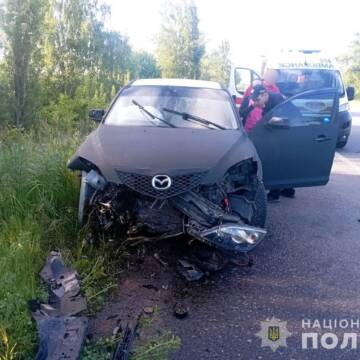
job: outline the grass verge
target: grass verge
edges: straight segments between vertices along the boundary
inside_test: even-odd
[[[66,168],[67,161],[83,138],[79,132],[70,133],[56,133],[46,130],[25,132],[13,129],[5,129],[0,132],[0,338],[0,359],[26,359],[33,358],[36,344],[36,331],[27,307],[27,300],[35,298],[44,298],[45,294],[41,287],[38,274],[50,249],[56,248],[65,252],[68,261],[78,270],[83,281],[83,290],[90,299],[90,305],[95,302],[112,286],[106,275],[105,260],[100,250],[87,256],[81,245],[83,234],[78,225],[76,217],[79,181],[77,175]]]

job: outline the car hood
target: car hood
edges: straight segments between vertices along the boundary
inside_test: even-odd
[[[125,127],[106,125],[101,124],[95,131],[90,134],[70,161],[69,167],[76,170],[75,160],[80,157],[92,162],[101,172],[108,181],[119,182],[116,171],[129,172],[153,176],[157,174],[167,174],[171,176],[182,174],[206,171],[208,180],[213,181],[221,175],[232,165],[246,158],[257,157],[256,151],[248,137],[242,130],[218,130],[158,127]]]

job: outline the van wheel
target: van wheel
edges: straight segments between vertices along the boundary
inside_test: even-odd
[[[337,142],[336,147],[336,148],[340,149],[345,147],[348,141],[348,138],[345,138],[347,139]]]

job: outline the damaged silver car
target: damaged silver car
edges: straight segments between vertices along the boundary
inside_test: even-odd
[[[334,156],[337,127],[335,123],[337,96],[334,90],[328,89],[303,93],[286,100],[267,114],[248,136],[244,130],[230,94],[217,83],[192,80],[151,79],[134,81],[120,90],[107,111],[98,109],[90,111],[90,117],[99,123],[98,128],[90,134],[69,162],[68,168],[82,172],[79,208],[79,219],[82,223],[93,220],[98,230],[109,236],[130,241],[142,238],[157,240],[185,234],[227,253],[242,253],[250,251],[264,239],[267,206],[265,189],[305,186],[323,185],[327,183]]]

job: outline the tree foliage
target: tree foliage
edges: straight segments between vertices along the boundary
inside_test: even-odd
[[[13,115],[16,126],[21,126],[26,121],[35,93],[36,84],[36,79],[39,74],[39,63],[34,61],[38,55],[38,49],[37,45],[40,37],[43,17],[44,0],[6,0],[5,5],[5,10],[2,17],[2,26],[6,39],[5,51],[6,61],[6,65],[2,64],[8,77],[5,81],[7,80],[10,84],[9,88],[11,96],[9,99],[8,104]]]
[[[1,15],[0,38],[0,95],[5,95],[0,97],[0,123],[11,123],[19,127],[29,126],[38,120],[62,121],[63,114],[60,104],[66,109],[73,107],[70,118],[76,121],[85,114],[89,105],[105,106],[123,84],[132,78],[161,76],[154,57],[144,51],[138,52],[133,51],[127,38],[118,32],[106,29],[105,24],[109,18],[110,10],[107,6],[101,5],[98,0],[6,0]],[[4,44],[4,52],[3,61],[1,54],[2,44]]]
[[[215,80],[226,83],[229,70],[229,43],[223,42],[219,48],[206,55],[203,36],[199,30],[199,20],[196,6],[192,0],[173,0],[165,5],[161,26],[157,39],[157,57],[145,51],[136,51],[131,48],[128,38],[120,33],[109,29],[105,26],[111,14],[109,7],[104,5],[102,0],[3,0],[0,6],[0,125],[11,124],[20,127],[29,127],[36,123],[47,122],[59,127],[76,125],[86,114],[90,106],[105,107],[121,86],[132,79],[140,78],[169,77]]]
[[[158,61],[161,71],[162,76],[172,78],[176,77],[196,79],[200,77],[200,68],[201,60],[205,52],[205,48],[203,38],[199,30],[199,21],[197,13],[197,8],[192,0],[184,0],[180,1],[172,1],[166,4],[162,15],[161,28],[157,38],[157,51]]]
[[[228,85],[230,73],[231,66],[230,55],[230,45],[228,41],[222,41],[219,47],[204,56],[202,60],[201,67],[201,75],[202,79],[220,82],[224,85]]]
[[[347,84],[355,86],[357,94],[360,94],[360,33],[356,33],[354,38],[351,44],[349,52],[341,57],[339,59],[343,66],[344,70],[345,80]]]

